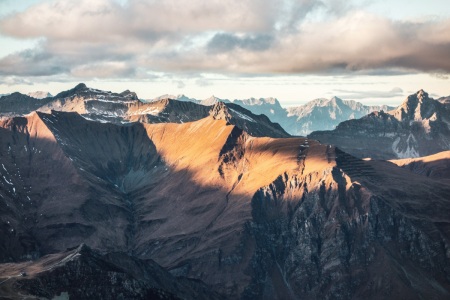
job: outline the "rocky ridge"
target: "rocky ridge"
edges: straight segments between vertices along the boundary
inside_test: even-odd
[[[145,103],[139,100],[136,94],[127,90],[119,94],[90,88],[84,84],[80,84],[70,90],[59,93],[55,97],[38,100],[18,93],[6,99],[2,99],[4,103],[11,103],[10,107],[6,105],[7,115],[22,115],[30,113],[35,110],[47,113],[54,111],[75,112],[81,115],[86,119],[99,122],[121,124],[133,122],[150,123],[182,123],[196,121],[211,115],[219,116],[220,115],[227,116],[227,121],[233,124],[238,124],[252,135],[259,136],[285,137],[289,136],[279,125],[271,122],[267,117],[257,115],[237,105],[229,103],[225,105],[220,101],[213,101],[211,107],[187,101],[180,101],[167,98]],[[16,100],[16,96],[23,100]]]
[[[100,254],[83,244],[78,247],[60,253],[47,255],[35,261],[16,264],[0,264],[0,291],[2,298],[17,299],[23,298],[34,299],[54,299],[58,298],[75,299],[209,299],[222,299],[219,295],[211,292],[204,283],[186,278],[176,278],[151,260],[139,260],[119,251],[106,254]]]
[[[139,259],[152,259],[175,275],[202,280],[214,290],[231,299],[295,299],[400,298],[417,299],[424,298],[447,299],[450,289],[448,244],[450,235],[449,187],[440,179],[421,176],[387,162],[361,160],[333,147],[305,138],[273,138],[252,136],[241,127],[230,123],[234,112],[218,105],[212,114],[192,123],[116,124],[89,121],[74,113],[53,111],[49,114],[38,112],[24,117],[8,118],[0,122],[0,174],[1,261],[14,262],[36,258],[84,243],[103,252],[122,252]]]

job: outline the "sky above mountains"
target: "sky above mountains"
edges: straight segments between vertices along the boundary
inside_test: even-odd
[[[93,87],[117,91],[132,89],[142,98],[151,98],[165,93],[180,94],[202,99],[214,94],[220,98],[277,97],[285,105],[299,104],[315,98],[337,96],[370,104],[398,104],[407,95],[423,88],[436,97],[449,95],[450,51],[450,7],[447,0],[392,0],[296,0],[272,1],[266,0],[192,1],[96,0],[64,1],[60,0],[2,0],[0,6],[0,92],[47,90],[53,93],[73,87],[77,82],[84,82]]]

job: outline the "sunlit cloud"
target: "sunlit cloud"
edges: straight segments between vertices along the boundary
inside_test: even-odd
[[[254,77],[265,78],[281,78],[285,76],[324,76],[319,81],[326,82],[325,77],[344,76],[348,78],[370,76],[399,76],[425,73],[444,81],[450,72],[450,16],[397,19],[366,9],[375,0],[287,0],[277,1],[269,0],[191,1],[169,0],[164,1],[148,0],[33,0],[0,16],[0,40],[17,41],[8,53],[8,42],[0,57],[0,76],[35,82],[47,80],[84,81],[90,80],[141,81],[164,79],[177,89],[217,87],[220,83],[212,78],[218,75],[248,82]],[[383,89],[389,93],[393,84]]]

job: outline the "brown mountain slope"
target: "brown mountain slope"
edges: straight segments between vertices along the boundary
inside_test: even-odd
[[[122,250],[141,259],[151,258],[174,273],[203,280],[215,290],[224,293],[231,299],[291,299],[344,298],[393,299],[448,298],[450,289],[448,248],[450,239],[450,187],[441,181],[413,174],[388,162],[361,161],[335,148],[302,138],[275,139],[254,137],[223,119],[208,117],[195,122],[180,124],[171,123],[114,125],[88,121],[73,113],[54,112],[50,114],[37,113],[24,118],[9,119],[1,124],[0,155],[7,172],[1,169],[0,188],[0,204],[2,261],[17,260],[63,250],[83,242],[104,252]],[[32,156],[26,149],[39,149]],[[33,202],[28,205],[28,194]]]
[[[417,158],[412,158],[393,160],[389,160],[393,163],[399,166],[419,174],[434,178],[441,179],[450,179],[450,151],[444,151],[433,155]]]

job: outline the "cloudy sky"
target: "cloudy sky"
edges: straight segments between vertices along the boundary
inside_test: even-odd
[[[24,92],[44,90],[56,93],[83,82],[93,87],[117,92],[127,89],[135,90],[141,98],[151,98],[164,94],[182,94],[201,99],[213,94],[221,98],[276,97],[286,106],[303,103],[314,98],[338,96],[363,102],[397,104],[407,95],[423,88],[435,97],[450,95],[450,6],[447,0],[331,0],[141,0],[0,0],[0,94],[16,91]]]

